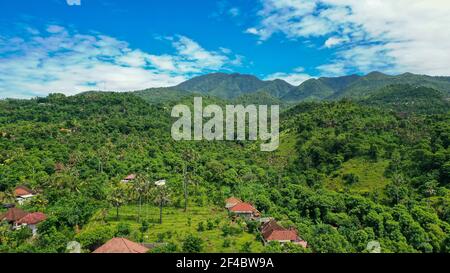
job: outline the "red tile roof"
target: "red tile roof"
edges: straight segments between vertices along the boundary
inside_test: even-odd
[[[149,249],[145,247],[140,244],[136,243],[124,238],[113,238],[107,242],[103,245],[96,249],[93,253],[144,253],[148,252]]]
[[[271,232],[267,233],[267,237],[265,237],[266,240],[271,241],[298,241],[300,240],[295,230],[272,230]]]
[[[44,213],[38,212],[33,212],[35,213],[30,213],[19,220],[16,222],[19,224],[23,224],[34,225],[39,223],[47,219],[47,217]]]
[[[235,212],[249,212],[247,213],[259,212],[250,204],[245,202],[241,202],[230,208],[230,211]]]
[[[268,222],[262,225],[261,230],[261,232],[264,238],[265,238],[269,237],[272,231],[277,230],[284,230],[284,228],[279,225],[276,221],[272,219]]]
[[[24,186],[19,186],[15,188],[14,193],[15,196],[18,197],[31,194],[34,194],[34,192],[30,189]]]
[[[263,238],[267,241],[290,241],[294,243],[296,243],[304,247],[307,247],[307,242],[302,240],[298,235],[296,230],[290,229],[286,229],[279,225],[275,220],[271,220],[263,225],[261,229],[261,231]]]
[[[15,222],[26,216],[28,213],[19,208],[15,208],[9,208],[7,212],[0,216],[0,220],[5,220],[9,222]]]

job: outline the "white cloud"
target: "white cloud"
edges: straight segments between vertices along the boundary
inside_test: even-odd
[[[231,7],[233,8],[230,8],[228,12],[231,15],[229,16],[235,17],[239,16],[241,12],[240,13],[240,9],[236,7]]]
[[[330,63],[332,64],[327,64],[318,66],[317,68],[321,73],[322,76],[341,76],[345,74],[346,72],[344,64],[336,63]]]
[[[328,48],[334,47],[348,41],[348,39],[340,37],[330,37],[325,41],[324,46]]]
[[[66,0],[67,4],[71,6],[75,5],[80,6],[81,4],[81,0]]]
[[[304,68],[300,67],[294,69],[292,73],[285,73],[279,72],[268,75],[265,79],[266,80],[271,80],[280,79],[284,80],[292,85],[297,86],[309,79],[313,77],[307,74],[301,72],[304,72]]]
[[[257,13],[261,19],[258,25],[248,28],[246,32],[258,36],[260,42],[269,39],[274,33],[282,33],[289,39],[306,38],[325,38],[324,47],[330,47],[339,46],[335,56],[329,63],[319,67],[330,71],[351,72],[351,71],[366,72],[373,70],[382,70],[388,72],[395,73],[407,71],[435,75],[450,75],[450,33],[448,29],[450,22],[450,1],[444,0],[369,0],[365,1],[357,0],[262,0],[262,9]]]
[[[127,91],[153,87],[173,86],[197,74],[226,68],[236,65],[236,60],[240,56],[233,56],[231,51],[208,51],[190,38],[183,36],[171,37],[171,44],[175,50],[173,54],[153,55],[138,49],[133,49],[125,42],[109,36],[98,34],[81,34],[60,26],[50,25],[42,35],[39,31],[28,32],[28,37],[0,37],[0,98],[9,97],[19,98],[23,97],[44,96],[52,92],[61,92],[69,95],[90,90],[100,90]]]
[[[251,27],[253,28],[248,28],[245,32],[249,34],[258,35],[259,35],[259,31],[255,28]]]

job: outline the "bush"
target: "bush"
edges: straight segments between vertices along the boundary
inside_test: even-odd
[[[190,234],[190,235],[187,236],[183,242],[182,248],[183,252],[188,253],[200,253],[203,249],[203,240],[200,238]]]
[[[227,248],[231,246],[231,240],[229,238],[225,238],[222,246],[225,248]]]
[[[359,177],[356,175],[352,173],[347,173],[349,174],[344,174],[343,177],[344,182],[348,185],[352,185],[358,182],[359,182]]]
[[[130,225],[128,223],[124,223],[122,222],[118,224],[117,229],[116,236],[119,237],[126,237],[130,235],[131,231]]]
[[[199,222],[198,226],[197,231],[201,232],[205,230],[203,222]]]
[[[140,228],[140,231],[143,233],[147,232],[149,228],[149,224],[147,220],[143,220]]]
[[[99,225],[101,226],[96,226],[92,228],[82,230],[75,238],[82,246],[82,247],[91,251],[95,250],[97,248],[113,237],[114,235],[113,229],[111,227],[103,225]]]
[[[250,241],[246,241],[248,242],[245,242],[242,246],[240,250],[241,253],[249,253],[251,252],[251,248],[252,242]]]

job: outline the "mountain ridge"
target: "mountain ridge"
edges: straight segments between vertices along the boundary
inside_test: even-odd
[[[281,79],[267,80],[262,80],[253,75],[234,73],[230,74],[224,73],[214,73],[198,76],[172,87],[158,88],[152,88],[136,92],[141,96],[148,98],[148,100],[157,102],[169,98],[183,95],[184,94],[196,94],[214,96],[219,98],[235,100],[241,97],[246,98],[247,103],[251,97],[256,101],[282,101],[285,103],[295,103],[305,101],[338,100],[346,98],[360,100],[368,98],[379,90],[391,85],[402,85],[421,86],[442,92],[446,97],[450,96],[450,77],[421,75],[410,73],[405,73],[397,75],[388,75],[374,70],[366,75],[358,75],[354,74],[340,77],[328,77],[312,78],[305,81],[298,86],[294,86]],[[258,94],[263,94],[264,100],[257,99]],[[158,96],[164,98],[155,98]]]

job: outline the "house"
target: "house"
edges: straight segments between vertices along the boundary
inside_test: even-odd
[[[35,196],[35,192],[25,186],[17,186],[14,190],[14,196],[16,197],[16,201],[21,205],[31,198]]]
[[[13,229],[15,229],[19,226],[17,226],[17,221],[18,221],[29,214],[23,210],[22,209],[13,207],[13,208],[8,209],[7,212],[1,215],[0,216],[0,221],[6,221],[9,223],[13,225]]]
[[[239,216],[241,216],[247,218],[258,218],[260,215],[259,211],[250,204],[245,202],[241,202],[228,209],[228,210],[233,213]]]
[[[231,197],[225,200],[225,204],[226,202],[225,207],[228,209],[242,202],[240,199],[233,197]]]
[[[296,230],[292,229],[286,229],[281,226],[274,220],[270,220],[270,221],[262,225],[261,229],[261,233],[263,238],[266,243],[274,241],[281,243],[285,243],[289,242],[300,245],[306,248],[307,246],[307,242],[301,239],[298,235]]]
[[[35,213],[30,213],[23,217],[17,221],[16,222],[17,229],[24,227],[29,227],[32,231],[34,237],[37,233],[37,225],[47,219],[47,217],[44,213],[38,212],[33,212]]]
[[[107,242],[103,245],[96,249],[93,253],[145,253],[149,251],[149,249],[140,244],[136,243],[124,238],[113,238]]]
[[[125,178],[121,180],[121,182],[126,183],[133,181],[136,177],[136,174],[129,174],[129,175],[125,177]]]

